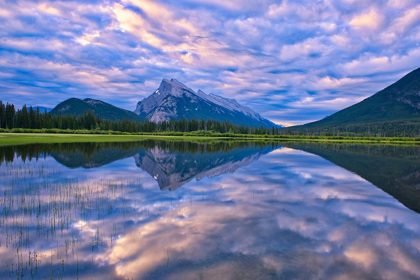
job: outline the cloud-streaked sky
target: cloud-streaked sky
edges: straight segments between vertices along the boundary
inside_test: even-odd
[[[346,0],[248,1],[232,0],[228,1],[216,0],[155,1],[143,0],[38,1],[0,0],[0,100],[20,105],[27,104],[51,107],[70,97],[99,99],[133,111],[136,103],[152,93],[159,85],[162,78],[176,78],[195,90],[199,89],[235,99],[275,122],[288,125],[304,123],[322,118],[370,96],[420,66],[420,0]]]

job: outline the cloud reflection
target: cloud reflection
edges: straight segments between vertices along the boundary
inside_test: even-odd
[[[321,159],[301,152],[286,155],[274,153],[262,158],[263,163],[253,164],[214,182],[206,182],[207,189],[217,189],[220,193],[215,200],[195,203],[177,210],[167,212],[159,219],[149,222],[146,234],[141,234],[143,227],[138,228],[140,234],[134,232],[126,239],[119,240],[114,252],[117,259],[131,260],[117,264],[118,271],[147,279],[151,277],[196,279],[201,274],[210,279],[224,275],[225,279],[235,279],[239,273],[244,279],[262,275],[288,276],[298,279],[307,279],[308,275],[316,275],[324,279],[351,279],[356,276],[362,279],[380,278],[405,279],[415,279],[419,276],[417,267],[420,251],[409,244],[420,242],[418,215],[404,208],[391,197],[355,175]],[[311,174],[311,180],[302,181],[302,173]],[[279,171],[285,161],[295,165]],[[332,190],[335,195],[324,198],[325,190]],[[309,168],[302,163],[310,157],[312,164]],[[320,174],[342,174],[340,179]],[[195,189],[200,186],[190,184],[182,188]],[[243,179],[253,175],[244,186]],[[398,236],[407,236],[402,241]],[[271,180],[271,176],[276,176],[276,180]],[[179,215],[179,211],[189,214]],[[354,192],[359,195],[347,195]]]
[[[46,160],[23,162],[18,160],[1,167],[6,183],[1,188],[7,192],[17,190],[15,202],[22,201],[21,189],[28,193],[23,197],[30,202],[38,202],[36,192],[32,194],[25,186],[36,186],[35,182],[42,182],[48,187],[42,188],[42,205],[51,207],[61,191],[70,192],[69,200],[77,204],[61,210],[60,215],[71,213],[73,222],[51,241],[42,233],[41,238],[32,238],[30,248],[42,254],[45,272],[51,255],[64,257],[66,267],[62,276],[75,279],[76,266],[80,266],[79,275],[91,278],[178,279],[247,279],[269,278],[318,279],[418,279],[420,275],[420,216],[407,208],[391,196],[360,177],[318,156],[289,148],[273,151],[248,164],[242,166],[231,173],[189,181],[173,192],[162,192],[153,176],[135,166],[132,158],[124,158],[113,163],[88,169],[78,168],[70,169],[54,162],[50,156]],[[8,263],[14,259],[10,252],[15,249],[1,246],[1,259]],[[51,172],[39,178],[30,171],[41,172],[42,168]],[[36,228],[35,220],[28,219],[28,227]],[[79,178],[76,185],[65,179]],[[66,242],[72,244],[66,252]],[[17,181],[15,172],[21,172]],[[59,270],[61,263],[54,267]]]

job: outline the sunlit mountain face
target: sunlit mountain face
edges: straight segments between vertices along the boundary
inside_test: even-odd
[[[293,278],[298,279],[318,278],[327,279],[347,278],[372,279],[418,279],[420,275],[420,218],[416,201],[419,147],[396,147],[286,143],[211,142],[207,143],[144,141],[131,143],[60,144],[0,147],[1,194],[0,201],[2,278],[38,279],[48,277],[72,279],[219,279]],[[368,159],[374,160],[378,165],[370,164]],[[367,164],[361,165],[360,158]]]

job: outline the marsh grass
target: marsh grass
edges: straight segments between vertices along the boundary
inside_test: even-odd
[[[141,185],[141,179],[137,177],[109,179],[105,178],[93,179],[71,176],[62,168],[42,163],[35,164],[35,160],[25,162],[17,160],[2,165],[0,169],[0,176],[2,180],[0,187],[0,254],[2,261],[0,269],[0,278],[29,279],[45,279],[82,278],[83,263],[94,262],[95,257],[115,245],[116,241],[131,230],[125,225],[126,221],[131,219],[135,211],[137,219],[146,219],[159,215],[169,207],[169,201],[167,206],[161,201],[143,206],[139,205],[135,207],[130,197],[130,192]]]
[[[259,141],[286,141],[309,142],[351,143],[399,145],[420,145],[420,137],[357,137],[335,136],[315,136],[293,135],[253,135],[225,133],[203,133],[199,132],[179,133],[166,133],[120,134],[95,134],[91,133],[87,134],[78,134],[73,132],[41,133],[43,132],[29,133],[15,133],[0,131],[0,146],[40,143],[75,143],[98,142],[135,142],[153,139],[180,141],[208,141],[212,140]]]

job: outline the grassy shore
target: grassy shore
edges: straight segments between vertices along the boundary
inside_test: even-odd
[[[196,132],[184,133],[180,132],[172,133],[150,133],[136,134],[120,133],[104,134],[107,132],[89,131],[65,131],[53,130],[53,133],[48,133],[44,130],[41,134],[39,130],[23,133],[18,133],[4,130],[0,132],[0,146],[11,145],[17,145],[35,143],[54,143],[99,142],[127,142],[142,141],[148,139],[176,140],[195,141],[224,140],[273,141],[291,141],[314,142],[354,143],[375,144],[395,144],[420,145],[420,138],[394,137],[355,137],[333,136],[309,136],[287,135],[243,135],[224,133],[225,134],[210,132]]]
[[[157,139],[178,140],[182,139],[191,140],[212,140],[216,138],[212,137],[187,137],[175,136],[153,135],[108,135],[86,134],[52,134],[48,133],[42,134],[13,133],[0,133],[0,146],[39,143],[75,143],[98,142],[129,142],[142,141],[148,139]],[[227,138],[219,138],[223,140]]]

